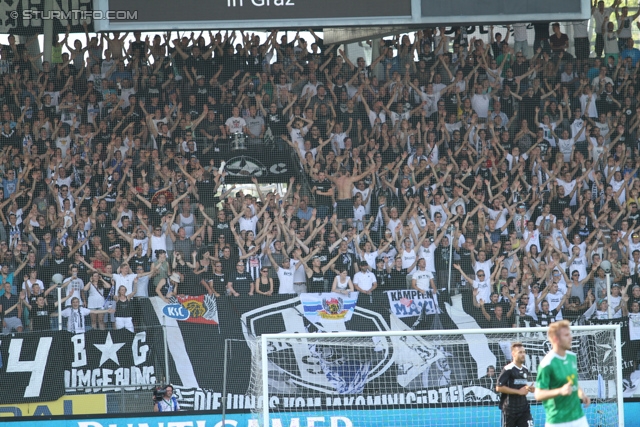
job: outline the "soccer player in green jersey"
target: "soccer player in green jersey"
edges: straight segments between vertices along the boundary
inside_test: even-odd
[[[535,398],[543,403],[546,415],[545,427],[588,427],[587,419],[583,411],[582,404],[588,407],[590,403],[590,399],[578,384],[577,359],[575,353],[570,351],[572,344],[572,337],[569,321],[563,320],[551,324],[548,330],[548,337],[552,345],[552,351],[545,356],[539,365],[535,393]]]

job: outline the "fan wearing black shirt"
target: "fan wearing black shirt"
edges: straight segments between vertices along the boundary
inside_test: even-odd
[[[569,195],[565,195],[564,187],[558,185],[554,185],[552,191],[552,198],[550,202],[552,209],[551,213],[558,217],[562,217],[562,214],[564,207],[569,207],[572,198],[574,193],[579,186],[576,185]]]
[[[5,147],[13,147],[19,149],[20,147],[20,141],[17,133],[15,129],[11,129],[10,122],[5,122],[2,129],[0,133],[0,146],[4,148]]]
[[[143,59],[145,53],[148,47],[147,45],[148,41],[148,35],[145,41],[141,40],[141,31],[136,31],[133,33],[135,40],[130,43],[130,49],[131,55],[140,59]]]
[[[50,293],[57,286],[53,286],[43,293],[39,291],[41,293],[32,295],[25,304],[30,311],[31,325],[31,329],[34,331],[43,331],[51,329],[51,321],[50,323],[51,314],[56,313],[59,303],[52,298],[50,298]],[[72,289],[65,297],[61,299],[60,303],[64,304],[67,300],[73,296],[74,290]]]
[[[528,427],[533,425],[533,419],[530,410],[530,406],[526,396],[535,391],[535,387],[529,384],[529,370],[524,364],[526,353],[523,344],[519,342],[513,342],[511,346],[512,362],[504,367],[499,377],[495,390],[501,394],[499,406],[503,414],[503,427]]]
[[[280,137],[283,135],[289,135],[286,126],[289,120],[286,114],[298,98],[294,94],[290,98],[290,103],[283,109],[279,109],[276,102],[271,102],[268,111],[265,108],[262,103],[262,95],[256,95],[255,99],[257,105],[265,119],[266,128],[271,131],[271,136],[274,141],[280,141]]]
[[[48,259],[44,262],[45,270],[45,276],[48,277],[52,276],[55,274],[61,274],[66,277],[70,263],[64,255],[62,246],[56,245],[52,253],[51,252],[46,255]]]
[[[376,258],[376,268],[370,271],[375,275],[378,285],[377,289],[378,291],[393,290],[393,289],[387,287],[390,285],[389,275],[385,267],[386,260],[382,258]]]
[[[387,279],[386,285],[387,289],[394,290],[406,289],[407,283],[407,277],[409,269],[402,268],[402,259],[400,256],[396,256],[392,267],[388,262],[387,267]],[[420,258],[416,257],[416,261]]]
[[[231,225],[227,218],[226,212],[223,210],[219,210],[213,224],[214,240],[215,241],[219,235],[223,234],[225,238],[224,242],[234,242],[234,237],[230,229]]]
[[[213,260],[210,264],[212,267],[212,271],[204,271],[199,275],[200,283],[209,293],[214,295],[217,299],[221,294],[225,293],[227,284],[222,267],[222,262]],[[206,252],[203,257],[204,258],[210,257]]]
[[[516,327],[524,328],[529,327],[533,327],[537,326],[536,320],[532,317],[526,314],[527,305],[522,299],[518,306],[518,312],[516,315],[515,323],[514,323]],[[527,302],[529,297],[530,296],[526,295],[521,298],[525,298]]]
[[[512,326],[512,322],[511,317],[515,308],[516,304],[516,299],[512,298],[510,307],[508,312],[504,315],[504,308],[502,304],[496,305],[493,312],[491,313],[486,310],[484,302],[482,299],[479,301],[478,305],[483,315],[488,323],[488,328],[508,328]]]
[[[216,111],[212,108],[208,110],[206,118],[201,123],[198,129],[201,137],[206,139],[208,143],[214,144],[214,152],[220,152],[220,147],[218,144],[218,140],[224,136],[223,133],[224,124],[220,118],[220,116],[216,116]]]
[[[325,171],[320,171],[317,175],[317,180],[312,181],[312,192],[315,196],[315,201],[317,212],[317,216],[319,219],[323,219],[330,215],[330,209],[332,205],[332,183],[326,177]]]
[[[238,260],[236,266],[236,271],[229,274],[227,286],[227,294],[232,295],[236,297],[249,295],[249,296],[253,295],[254,289],[254,284],[253,279],[250,273],[246,272],[244,263],[242,260]]]

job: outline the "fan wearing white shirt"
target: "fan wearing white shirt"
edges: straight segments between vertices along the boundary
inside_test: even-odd
[[[443,227],[440,232],[435,238],[431,237],[427,239],[424,239],[422,243],[417,250],[417,254],[420,259],[424,259],[426,262],[426,269],[435,275],[436,271],[435,266],[435,251],[439,245],[441,240],[447,233],[447,228]]]
[[[549,305],[549,311],[557,310],[557,314],[555,317],[556,320],[563,320],[562,311],[562,307],[567,298],[568,292],[562,292],[559,288],[558,283],[553,282],[544,289],[538,299],[538,303],[540,304],[544,301],[547,301]]]
[[[489,272],[494,264],[493,259],[487,259],[486,251],[480,250],[478,252],[478,256],[476,260],[475,251],[471,251],[471,257],[473,269],[477,273],[480,271]]]
[[[431,272],[426,269],[426,263],[425,259],[421,258],[418,261],[417,269],[415,271],[412,276],[412,288],[416,290],[424,295],[428,291],[432,291],[437,294],[437,290],[433,275]]]
[[[599,70],[599,75],[594,78],[591,83],[592,90],[598,91],[604,88],[607,83],[614,85],[613,81],[607,74],[608,70],[606,66],[601,66]]]
[[[279,294],[294,294],[296,293],[294,285],[294,272],[304,263],[298,262],[295,266],[291,266],[291,259],[287,256],[285,256],[281,266],[276,263],[271,254],[271,251],[265,248],[265,252],[266,252],[278,277],[280,283]],[[249,295],[253,294],[253,287]]]
[[[62,317],[68,318],[67,323],[67,331],[77,334],[84,333],[86,330],[85,317],[91,314],[97,314],[114,313],[116,309],[103,310],[105,309],[92,310],[85,308],[80,305],[80,301],[78,297],[69,298],[69,303],[61,313]]]
[[[378,126],[386,122],[386,115],[383,109],[383,105],[382,101],[376,101],[374,104],[373,109],[370,108],[365,98],[361,96],[361,100],[365,106],[365,110],[369,119],[371,127],[374,129]]]
[[[351,122],[346,132],[343,132],[342,124],[337,122],[334,126],[334,132],[330,135],[332,143],[332,149],[337,156],[340,156],[342,152],[345,148],[345,140],[348,136],[348,132],[350,132],[351,128]]]
[[[433,198],[433,202],[429,206],[431,221],[435,222],[437,214],[440,214],[441,220],[442,223],[446,222],[448,218],[443,207],[443,195],[436,193]]]
[[[593,119],[598,117],[598,114],[596,105],[597,95],[593,93],[591,87],[588,85],[583,88],[583,94],[579,97],[583,111],[585,111],[585,115]]]
[[[569,252],[574,253],[574,247],[579,247],[578,256],[586,256],[588,250],[588,246],[586,242],[582,238],[577,232],[573,237],[573,242],[569,246]],[[585,240],[589,241],[599,230],[595,229],[590,234]]]
[[[571,133],[576,141],[582,141],[586,139],[585,134],[577,135],[581,128],[585,126],[587,121],[582,118],[582,110],[579,105],[574,111],[574,115],[573,120],[569,117],[567,117],[571,123],[570,125]]]
[[[476,278],[475,280],[464,273],[461,267],[457,264],[453,264],[453,267],[459,271],[461,275],[468,283],[472,283],[476,300],[479,304],[480,300],[486,302],[490,301],[491,295],[491,284],[490,279],[486,277],[486,273],[482,270],[478,270],[476,273]]]
[[[33,291],[33,286],[38,285],[40,289],[45,290],[44,285],[42,281],[37,278],[37,270],[30,270],[29,277],[22,283],[22,289],[26,291],[27,297],[31,296],[34,292]]]
[[[243,211],[237,214],[235,218],[231,221],[230,226],[234,228],[236,223],[239,223],[240,228],[240,232],[245,231],[243,230],[252,231],[256,236],[256,228],[259,218],[263,215],[267,208],[269,204],[265,204],[265,205],[258,215],[255,215],[250,207],[245,207]]]
[[[305,136],[313,125],[313,120],[308,119],[303,117],[298,117],[294,115],[291,119],[287,124],[287,129],[290,135],[290,140],[299,147],[301,151],[304,150],[304,138]]]
[[[569,241],[566,234],[567,230],[564,225],[564,220],[561,218],[556,221],[556,225],[553,229],[551,233],[552,242],[554,247],[561,252],[567,254],[569,253]]]
[[[67,278],[63,281],[62,288],[66,288],[66,295],[73,293],[80,296],[79,304],[84,307],[86,305],[86,301],[85,296],[83,291],[84,287],[84,283],[82,279],[78,278],[78,267],[74,265],[71,269],[71,276]],[[72,304],[72,299],[68,299],[65,303],[65,307],[70,307]],[[73,298],[74,300],[78,298]]]
[[[471,101],[473,110],[477,113],[479,118],[486,119],[488,116],[489,105],[492,97],[488,94],[482,94],[482,85],[476,85],[476,93],[471,97]]]
[[[365,183],[362,179],[356,183],[356,184],[352,191],[352,195],[354,196],[358,194],[361,195],[365,209],[365,214],[370,214],[371,200],[371,194],[373,193],[373,189],[376,183],[376,180],[372,180],[369,187],[365,187]]]
[[[403,242],[403,245],[397,244],[398,247],[400,247],[399,254],[402,260],[402,268],[407,269],[411,266],[415,264],[416,260],[416,256],[417,256],[415,251],[412,247],[412,241],[410,237],[406,237]],[[411,271],[407,270],[408,273],[411,274]]]
[[[560,125],[564,119],[563,114],[563,109],[560,109],[560,116],[559,120],[555,122],[551,122],[550,117],[546,112],[542,118],[542,122],[539,122],[539,113],[540,109],[537,105],[535,108],[536,113],[534,123],[538,127],[543,130],[543,138],[548,142],[550,146],[555,147],[556,145],[556,141],[553,135],[554,130],[555,131],[556,127]]]
[[[487,210],[490,220],[495,221],[495,228],[501,230],[501,234],[507,235],[507,231],[505,225],[507,225],[509,218],[509,209],[503,207],[502,197],[498,197],[494,199],[493,208],[488,208]]]
[[[611,285],[610,297],[608,299],[608,303],[610,306],[613,313],[613,318],[620,318],[627,315],[626,311],[628,299],[624,302],[622,295],[627,295],[627,287],[621,290],[620,286],[617,282]]]
[[[436,92],[434,83],[428,83],[424,91],[419,88],[410,82],[410,86],[417,92],[418,92],[422,102],[422,107],[426,112],[427,116],[429,116],[437,111],[437,103],[443,93],[449,89],[447,86],[442,85],[440,86],[444,86],[437,91]]]
[[[574,246],[572,253],[572,257],[569,261],[571,262],[560,264],[564,267],[568,267],[569,271],[578,271],[580,281],[584,280],[588,276],[587,271],[588,261],[586,256],[580,254],[578,246]]]
[[[604,144],[605,144],[605,136],[599,135],[596,139],[595,137],[596,144],[592,146],[590,151],[591,159],[594,164],[597,164],[604,160],[604,153],[606,148]]]
[[[568,130],[564,129],[562,132],[561,137],[558,138],[558,146],[559,150],[563,155],[563,160],[570,163],[573,152],[576,140],[570,137]]]
[[[564,179],[560,178],[556,180],[558,186],[564,188],[564,195],[568,195],[573,194],[570,202],[570,206],[576,206],[576,194],[582,184],[583,177],[576,179],[572,178],[571,172],[567,171],[568,172],[564,175]],[[574,192],[577,185],[578,187]]]
[[[245,132],[246,126],[246,121],[240,115],[240,111],[238,107],[233,107],[232,112],[232,117],[230,117],[226,120],[225,125],[227,129],[227,133],[230,135],[237,133],[241,133]]]
[[[360,261],[360,271],[354,275],[353,283],[356,291],[366,294],[371,295],[373,291],[377,288],[377,283],[376,276],[369,269],[369,264],[365,261]]]

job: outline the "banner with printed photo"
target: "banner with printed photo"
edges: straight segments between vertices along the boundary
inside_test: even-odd
[[[357,292],[351,292],[347,295],[336,293],[323,293],[319,294],[313,293],[305,293],[300,295],[300,300],[303,306],[305,316],[311,323],[321,323],[329,321],[333,321],[346,322],[350,320],[356,307],[359,293]]]

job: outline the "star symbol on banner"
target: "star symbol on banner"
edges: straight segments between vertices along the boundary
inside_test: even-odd
[[[607,344],[595,344],[599,347],[605,349],[605,354],[603,359],[606,360],[607,360],[612,351],[612,349],[611,345]]]
[[[113,343],[110,333],[109,331],[105,343],[106,344],[95,344],[93,345],[101,351],[100,368],[106,361],[111,360],[113,361],[120,366],[118,358],[117,353],[120,348],[124,346],[124,343]]]

